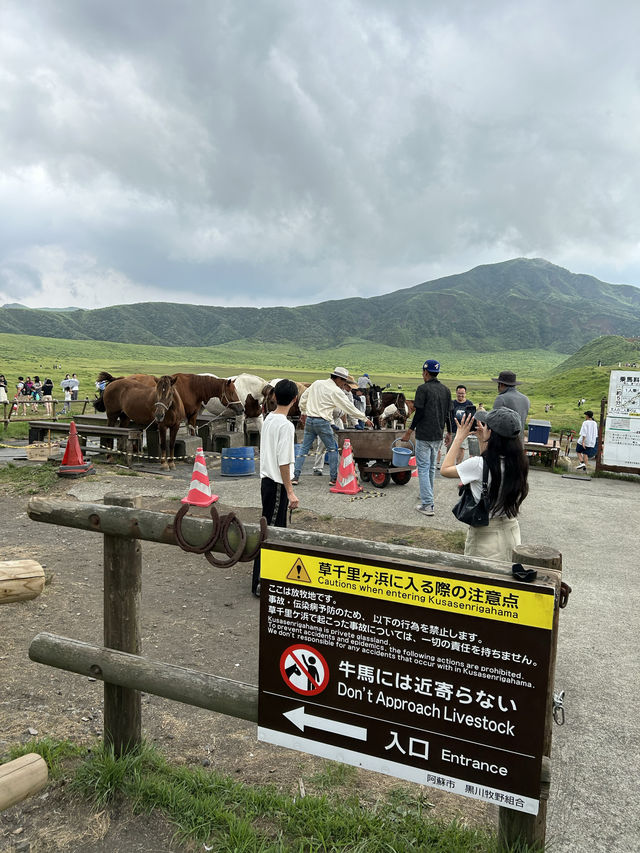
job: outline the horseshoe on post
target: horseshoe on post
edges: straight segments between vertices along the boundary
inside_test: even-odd
[[[223,518],[219,537],[225,551],[229,559],[225,560],[219,560],[215,558],[210,550],[205,553],[205,558],[214,566],[220,568],[227,568],[238,562],[243,553],[246,542],[246,532],[243,525],[234,512],[231,512]],[[235,550],[232,549],[228,539],[228,530],[233,523],[235,525],[239,536],[239,543]]]
[[[215,545],[218,539],[220,531],[220,517],[213,503],[210,508],[210,512],[213,524],[213,530],[211,536],[204,545],[198,546],[188,543],[184,537],[182,530],[182,520],[189,509],[189,504],[184,504],[178,511],[174,519],[174,531],[179,544],[182,549],[188,552],[202,554],[211,550]]]

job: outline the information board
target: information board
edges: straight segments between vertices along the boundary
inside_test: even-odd
[[[258,739],[536,815],[539,802],[541,765],[556,586],[550,583],[527,584],[501,576],[438,568],[271,542],[262,547]]]
[[[602,459],[603,465],[640,469],[640,372],[624,370],[611,371],[605,426]]]

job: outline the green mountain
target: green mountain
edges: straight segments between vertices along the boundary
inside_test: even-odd
[[[640,337],[630,338],[614,335],[605,335],[591,341],[582,347],[570,357],[561,363],[554,369],[553,373],[563,373],[577,368],[597,366],[599,360],[603,366],[617,368],[619,362],[623,368],[627,364],[640,363]]]
[[[285,341],[303,347],[336,347],[357,338],[398,347],[438,347],[474,352],[530,348],[546,348],[569,354],[599,335],[634,335],[640,326],[640,289],[632,286],[606,284],[591,276],[575,274],[541,259],[514,259],[503,263],[480,266],[462,274],[453,275],[380,296],[339,300],[291,308],[230,308],[162,303],[143,303],[90,310],[59,312],[16,308],[0,308],[0,332],[76,340],[88,339],[170,346],[211,346],[238,340],[251,340],[257,343]]]

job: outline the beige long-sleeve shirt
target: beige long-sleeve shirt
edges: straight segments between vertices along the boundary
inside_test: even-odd
[[[362,412],[351,402],[347,396],[331,378],[324,380],[316,380],[304,392],[300,398],[299,403],[301,412],[310,417],[318,417],[331,422],[333,418],[333,409],[339,409],[357,419],[362,419]]]

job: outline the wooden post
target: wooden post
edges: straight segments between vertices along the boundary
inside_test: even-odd
[[[29,753],[7,763],[0,765],[0,811],[8,808],[40,790],[46,785],[48,778],[48,768],[44,759],[36,753]]]
[[[598,429],[598,438],[597,436],[598,443],[595,462],[595,468],[596,474],[602,470],[602,458],[603,446],[604,428],[606,420],[607,397],[603,397],[601,400],[600,415]]]
[[[141,591],[141,546],[138,540],[124,536],[104,534],[104,646],[136,655],[141,653],[141,640],[139,618]],[[141,744],[141,697],[139,691],[104,683],[104,745],[112,746],[116,756],[120,756]],[[141,506],[141,499],[124,497],[108,493],[104,498],[104,504],[134,508]]]
[[[39,596],[43,591],[45,584],[44,570],[40,564],[33,560],[27,559],[25,560],[13,560],[0,562],[0,604],[30,600]]]
[[[553,718],[553,698],[559,615],[559,597],[557,597],[554,611],[549,669],[549,676],[543,745],[542,790],[538,814],[534,816],[503,807],[499,807],[499,841],[501,850],[508,850],[519,843],[526,843],[536,849],[545,850],[548,787],[550,780],[550,764]],[[521,545],[512,550],[512,562],[530,566],[535,566],[562,573],[562,556],[557,550],[543,546]]]

